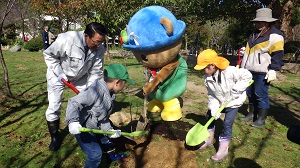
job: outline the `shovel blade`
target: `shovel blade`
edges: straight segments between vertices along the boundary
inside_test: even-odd
[[[146,129],[144,128],[146,128],[148,123],[148,119],[141,116],[138,122],[136,127],[136,131],[142,131]]]
[[[209,131],[206,129],[208,128],[203,126],[199,123],[198,122],[195,126],[190,129],[186,136],[186,144],[189,146],[196,146],[200,144],[206,140],[210,135]]]

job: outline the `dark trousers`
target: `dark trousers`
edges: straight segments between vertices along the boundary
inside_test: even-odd
[[[225,113],[225,118],[223,124],[223,130],[221,135],[219,136],[223,137],[230,138],[232,134],[232,126],[234,122],[235,117],[238,111],[238,108],[226,108],[221,112],[224,113]],[[206,117],[207,121],[212,117],[211,114],[210,110],[206,113]],[[215,121],[213,121],[208,127],[208,129],[213,129],[215,126]]]
[[[269,97],[268,92],[270,83],[267,82],[265,78],[266,74],[262,73],[254,73],[252,72],[254,83],[247,88],[246,90],[249,101],[249,104],[253,104],[255,110],[259,109],[257,108],[264,109],[269,109],[270,107]]]
[[[103,151],[105,151],[105,149],[101,150],[103,149],[101,147],[105,148],[107,146],[113,145],[113,144],[110,139],[106,136],[100,134],[86,133],[82,133],[75,135],[75,137],[78,144],[87,156],[85,166],[85,168],[97,168],[100,164]]]

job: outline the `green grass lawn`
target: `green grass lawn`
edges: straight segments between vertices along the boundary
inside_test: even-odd
[[[48,104],[46,86],[46,65],[41,52],[19,52],[13,53],[9,51],[3,51],[3,53],[9,73],[9,80],[14,97],[10,98],[5,96],[6,91],[3,70],[0,70],[0,149],[1,156],[0,161],[0,167],[25,167],[32,168],[65,167],[63,168],[84,167],[85,156],[76,143],[73,135],[69,134],[66,125],[61,120],[61,132],[65,135],[62,147],[56,152],[52,152],[47,149],[50,141],[48,130],[45,118],[45,112]],[[286,133],[289,125],[296,123],[299,124],[300,113],[299,110],[300,80],[298,75],[286,74],[286,80],[272,83],[270,91],[272,105],[270,111],[266,128],[262,129],[257,129],[249,127],[249,123],[243,122],[236,120],[234,124],[230,154],[225,162],[219,163],[208,162],[207,159],[214,154],[215,150],[207,150],[203,152],[196,152],[197,163],[199,167],[271,167],[275,168],[280,167],[293,168],[300,167],[300,146],[291,142],[286,139]],[[139,63],[134,59],[124,59],[120,57],[113,57],[112,62],[118,62],[123,64],[128,68],[130,76],[138,83],[134,86],[128,85],[126,89],[118,95],[118,101],[131,102],[133,111],[137,108],[142,108],[143,104],[143,100],[134,95],[132,90],[140,89],[145,82],[143,75],[143,69]],[[64,118],[67,99],[75,95],[70,89],[66,89],[63,96],[62,119]],[[196,85],[202,85],[194,71],[190,70],[188,79],[194,81]],[[205,112],[207,106],[204,103],[198,111]],[[199,94],[195,94],[195,98],[198,98]],[[194,95],[188,92],[186,93],[192,96]],[[103,167],[107,166],[103,161]],[[239,112],[238,116],[243,115]],[[111,63],[107,61],[106,64]],[[186,121],[190,120],[182,119]]]

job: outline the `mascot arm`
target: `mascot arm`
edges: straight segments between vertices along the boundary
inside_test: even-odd
[[[145,85],[143,88],[143,92],[146,96],[147,95],[154,91],[158,85],[164,81],[173,71],[179,64],[179,60],[175,60],[173,61],[167,65],[164,66],[159,72],[155,78],[153,78],[153,80]]]

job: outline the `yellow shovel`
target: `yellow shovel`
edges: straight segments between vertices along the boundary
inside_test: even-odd
[[[233,98],[231,98],[224,103],[223,103],[221,107],[217,110],[216,115],[210,118],[210,120],[203,126],[199,123],[198,123],[189,130],[186,136],[186,144],[189,146],[196,146],[200,144],[206,140],[210,135],[210,134],[207,128],[214,119],[215,121],[215,116],[222,111],[228,104],[232,99]],[[249,86],[255,81],[251,80],[248,86]]]

